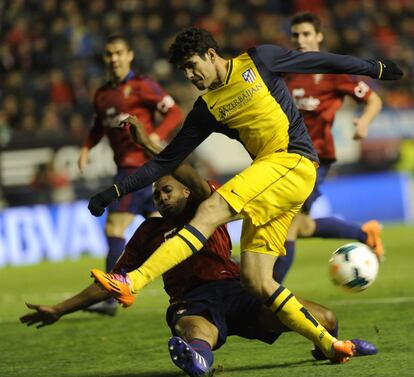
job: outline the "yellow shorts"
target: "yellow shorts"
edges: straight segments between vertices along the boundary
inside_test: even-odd
[[[247,168],[224,184],[217,191],[236,212],[241,214],[243,218],[243,223],[241,239],[241,250],[265,253],[275,255],[285,255],[284,243],[286,239],[287,232],[293,218],[299,211],[303,203],[310,194],[314,187],[316,176],[315,164],[305,157],[298,154],[285,152],[279,152],[254,160],[251,166]]]

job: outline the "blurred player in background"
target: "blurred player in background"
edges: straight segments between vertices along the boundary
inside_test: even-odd
[[[202,250],[163,275],[164,289],[170,297],[170,305],[167,311],[167,322],[173,335],[168,344],[170,356],[173,362],[191,376],[200,376],[212,369],[214,358],[212,351],[221,347],[226,341],[227,336],[235,335],[250,339],[255,339],[271,344],[284,332],[289,330],[261,301],[248,293],[242,288],[239,278],[239,268],[231,258],[231,241],[225,225],[221,225],[212,235],[204,246]],[[193,216],[198,205],[215,191],[214,187],[201,177],[189,165],[181,165],[174,173],[175,177],[167,175],[161,178],[153,185],[153,196],[162,217],[149,218],[140,226],[126,246],[125,251],[114,268],[114,273],[121,273],[122,270],[131,271],[140,266],[157,247],[167,239],[175,235]],[[27,304],[28,308],[36,310],[21,317],[21,322],[30,326],[35,324],[39,327],[55,323],[62,316],[84,308],[93,303],[107,298],[109,295],[98,283],[94,283],[80,293],[54,306]],[[316,303],[298,299],[332,335],[337,336],[338,330],[337,319],[333,312]],[[353,339],[356,348],[355,356],[371,355],[377,352],[375,346],[363,340]],[[151,153],[157,153],[157,149],[144,134],[142,129],[137,129],[139,139]],[[315,359],[321,360],[326,358],[320,350],[316,348],[311,352]],[[127,118],[129,122],[134,123],[135,119]]]
[[[89,202],[89,209],[94,216],[101,216],[108,205],[121,196],[141,188],[175,170],[190,153],[213,132],[220,132],[241,142],[254,160],[252,165],[232,178],[201,203],[191,221],[173,237],[165,241],[139,268],[124,275],[107,273],[93,268],[92,274],[115,298],[126,306],[133,305],[135,294],[156,278],[202,249],[217,227],[232,220],[243,218],[241,241],[241,280],[244,287],[263,302],[284,325],[306,337],[319,347],[332,362],[347,362],[354,352],[353,342],[337,340],[303,307],[290,290],[277,283],[273,278],[273,267],[279,255],[285,255],[284,243],[289,226],[313,188],[316,177],[316,166],[319,161],[303,121],[291,98],[281,74],[287,72],[316,73],[344,73],[361,74],[384,80],[401,79],[402,73],[395,63],[319,52],[301,53],[270,45],[257,46],[232,59],[225,59],[219,55],[217,43],[208,31],[197,28],[190,28],[178,34],[170,49],[170,62],[181,68],[187,79],[204,92],[196,101],[177,136],[163,151],[121,182],[93,196]]]
[[[297,237],[316,237],[354,239],[367,244],[374,250],[378,258],[382,258],[384,251],[381,239],[381,226],[377,221],[373,220],[361,225],[352,223],[333,217],[313,219],[308,215],[312,205],[321,194],[320,187],[328,174],[331,164],[336,161],[334,139],[331,131],[336,113],[341,107],[345,97],[350,97],[364,105],[361,115],[354,120],[355,131],[354,140],[360,140],[366,137],[368,133],[368,126],[381,110],[382,102],[380,98],[370,87],[367,83],[352,75],[316,74],[307,74],[289,73],[284,76],[286,82],[296,104],[302,115],[320,161],[314,190],[305,202],[302,208],[302,212],[296,216],[289,231],[285,245],[286,251],[286,256],[279,258],[275,266],[274,273],[276,280],[282,283],[294,259],[295,247],[295,241]],[[321,22],[317,16],[309,12],[301,12],[292,17],[291,24],[291,37],[292,43],[296,50],[303,52],[319,51],[324,36],[321,30]]]
[[[165,92],[156,82],[146,77],[134,73],[131,69],[134,54],[127,39],[121,35],[112,35],[106,40],[104,59],[109,75],[109,81],[96,92],[94,99],[95,114],[94,123],[80,152],[79,161],[79,167],[82,173],[88,162],[89,152],[106,134],[113,150],[117,171],[114,181],[118,182],[133,172],[147,161],[148,157],[143,149],[132,141],[129,130],[129,125],[119,122],[130,114],[136,116],[143,125],[150,136],[156,142],[167,140],[182,122],[182,114],[172,97]],[[106,271],[111,271],[125,247],[125,231],[138,213],[145,218],[155,214],[156,210],[152,200],[151,187],[147,186],[136,192],[132,193],[113,203],[110,207],[105,227],[105,231],[109,248],[106,259]],[[111,315],[115,313],[116,307],[115,302],[106,302],[94,306],[91,310]],[[158,113],[163,117],[159,124],[155,124],[155,118]]]

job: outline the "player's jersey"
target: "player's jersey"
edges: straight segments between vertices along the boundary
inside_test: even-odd
[[[305,52],[291,51],[272,45],[263,45],[252,49],[230,61],[227,74],[221,86],[209,91],[198,98],[192,110],[188,115],[181,130],[174,139],[161,153],[120,183],[121,192],[125,194],[138,189],[146,185],[173,170],[203,141],[213,132],[218,132],[240,141],[253,159],[277,152],[297,153],[317,162],[318,158],[301,116],[294,103],[281,75],[288,72],[307,73],[346,73],[367,75],[373,77],[379,77],[379,63],[374,60],[365,60],[349,56],[318,52]]]
[[[121,127],[119,122],[129,114],[136,116],[149,134],[155,132],[165,141],[182,120],[180,110],[173,100],[157,83],[150,79],[130,72],[124,80],[116,85],[109,82],[96,91],[94,100],[95,114],[94,124],[84,145],[91,148],[99,142],[105,133],[113,150],[115,163],[121,167],[138,167],[149,159],[141,148],[136,145],[131,138],[129,131],[129,126]],[[156,126],[153,119],[158,111],[163,117],[162,122]]]
[[[302,114],[311,139],[321,161],[333,161],[336,159],[333,135],[331,131],[335,115],[337,111],[342,105],[345,96],[350,96],[359,102],[367,102],[368,98],[372,91],[368,84],[354,76],[348,75],[318,74],[309,75],[303,74],[291,74],[284,75],[287,85],[298,108]]]
[[[163,274],[164,288],[170,297],[170,302],[180,300],[186,292],[207,281],[212,281],[228,279],[235,279],[239,277],[239,266],[230,258],[231,252],[231,241],[225,225],[217,228],[201,250],[169,271]],[[190,197],[182,214],[177,218],[172,219],[156,218],[149,218],[142,223],[126,246],[125,251],[114,269],[119,272],[123,267],[127,272],[137,268],[167,239],[172,237],[186,224],[192,219],[199,204]]]

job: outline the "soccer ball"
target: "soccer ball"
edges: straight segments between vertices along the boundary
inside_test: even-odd
[[[375,280],[378,272],[379,266],[378,260],[375,254],[367,245],[360,243],[349,243],[337,249],[332,255],[329,261],[329,270],[333,283],[349,291],[355,292],[359,292],[369,287]]]

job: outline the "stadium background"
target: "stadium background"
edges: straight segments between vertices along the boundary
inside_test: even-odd
[[[331,214],[361,222],[374,217],[384,222],[411,222],[413,218],[412,176],[414,172],[414,85],[413,81],[414,41],[414,2],[408,0],[286,1],[255,0],[235,1],[171,0],[79,1],[73,0],[9,0],[0,3],[1,36],[0,43],[1,90],[0,95],[0,266],[36,263],[44,259],[58,260],[78,257],[84,253],[103,256],[107,248],[102,233],[102,219],[94,219],[87,212],[85,199],[109,183],[115,169],[110,148],[104,141],[92,151],[90,165],[81,177],[77,167],[79,147],[91,123],[93,93],[105,80],[102,53],[106,36],[115,32],[123,32],[131,39],[136,58],[134,64],[136,71],[154,77],[170,92],[185,111],[189,110],[198,93],[184,78],[181,73],[171,68],[166,59],[166,52],[175,34],[185,27],[196,25],[209,29],[220,43],[224,57],[236,54],[255,44],[275,43],[289,48],[289,16],[299,10],[311,10],[321,16],[325,37],[324,50],[370,58],[389,58],[399,62],[405,73],[404,79],[397,83],[371,82],[384,101],[384,109],[370,129],[369,137],[361,143],[352,141],[352,118],[358,109],[350,102],[341,110],[336,121],[335,132],[339,160],[325,189],[325,194],[314,211],[315,216]],[[250,160],[240,146],[216,135],[201,145],[192,160],[204,176],[222,181],[248,164]],[[239,228],[237,223],[231,227],[233,239],[237,241]],[[140,222],[137,218],[130,231]]]

